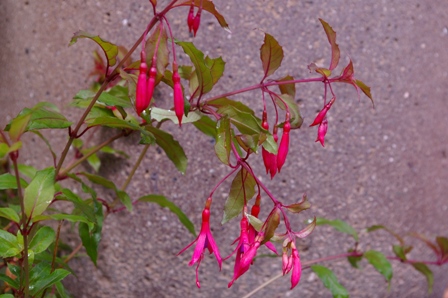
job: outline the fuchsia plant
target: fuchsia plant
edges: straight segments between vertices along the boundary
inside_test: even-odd
[[[221,270],[223,262],[234,257],[233,275],[228,288],[249,271],[263,245],[274,254],[282,264],[281,275],[290,274],[291,290],[299,284],[302,270],[311,268],[335,296],[348,298],[348,293],[330,269],[315,263],[346,257],[354,268],[363,257],[390,283],[392,270],[389,260],[396,260],[412,266],[427,277],[430,290],[432,283],[432,274],[427,265],[442,265],[448,263],[448,238],[437,236],[435,244],[418,233],[413,235],[428,245],[436,253],[437,261],[417,261],[406,258],[412,247],[406,244],[403,238],[384,226],[371,226],[367,231],[383,229],[395,236],[400,245],[393,245],[394,256],[386,256],[375,250],[361,251],[357,231],[343,221],[314,218],[302,230],[292,225],[289,218],[309,209],[311,205],[306,196],[299,203],[283,203],[261,180],[251,165],[263,161],[267,174],[273,179],[287,165],[289,147],[297,149],[299,145],[290,142],[290,134],[297,132],[304,122],[295,99],[296,85],[319,82],[324,84],[323,107],[309,126],[318,126],[316,142],[324,146],[328,125],[327,116],[337,97],[333,89],[333,84],[344,83],[352,85],[360,96],[361,92],[373,101],[369,86],[356,79],[351,59],[340,75],[333,76],[333,71],[339,65],[340,55],[335,32],[329,24],[320,19],[331,48],[331,57],[328,69],[310,63],[310,77],[298,79],[288,75],[280,78],[274,76],[283,61],[283,49],[274,37],[266,32],[260,50],[262,80],[258,84],[216,95],[209,95],[223,74],[225,65],[224,59],[207,57],[193,43],[176,40],[171,29],[168,13],[175,8],[185,9],[187,15],[186,27],[195,37],[199,29],[202,10],[212,14],[223,28],[228,29],[228,25],[211,0],[172,0],[163,8],[155,0],[150,0],[154,14],[141,36],[129,51],[97,36],[83,31],[75,32],[70,45],[82,37],[96,42],[104,52],[105,60],[95,53],[95,68],[90,75],[96,77],[96,82],[90,90],[82,90],[75,95],[72,105],[84,109],[84,113],[74,125],[52,104],[42,102],[31,108],[26,108],[0,132],[0,157],[12,163],[13,172],[0,175],[1,204],[0,255],[3,261],[0,277],[6,297],[42,297],[49,296],[67,297],[62,281],[68,275],[67,264],[82,247],[96,265],[104,220],[111,214],[124,210],[131,210],[137,203],[146,202],[159,204],[176,214],[181,222],[196,238],[177,254],[181,254],[194,247],[189,266],[196,265],[196,285],[200,288],[199,267],[208,252],[214,255]],[[180,144],[162,127],[168,120],[180,126],[192,123],[198,130],[215,139],[214,150],[219,161],[228,167],[228,173],[213,187],[202,211],[201,229],[197,237],[192,222],[175,204],[160,194],[146,194],[134,199],[125,191],[150,146],[158,145],[181,173],[185,173],[187,158]],[[348,253],[302,262],[296,241],[309,235],[319,225],[329,225],[354,237],[355,243]],[[101,163],[97,152],[127,155],[110,147],[113,142],[131,134],[140,134],[141,153],[122,186],[98,174]],[[223,225],[235,218],[239,219],[240,235],[233,243],[236,247],[229,256],[221,258],[219,246],[211,232],[211,218],[212,197],[215,206],[224,206]],[[34,132],[49,147],[54,163],[41,171],[20,163],[21,135]],[[66,253],[59,247],[61,226],[64,219],[77,225],[81,243],[70,253]],[[40,131],[44,129],[68,129],[68,140],[63,151],[58,155],[51,149],[51,144]],[[229,98],[253,90],[260,90],[260,102],[263,106],[261,118],[245,103]],[[119,130],[112,137],[100,144],[92,145],[88,136],[98,127]],[[155,88],[171,88],[174,96],[158,107],[153,99]],[[222,204],[214,194],[227,179],[233,179],[227,200]],[[115,195],[111,198],[99,197],[91,184],[111,190]],[[190,58],[191,62],[181,66],[176,59],[176,47]],[[62,200],[72,205],[72,211],[68,213],[58,209]],[[57,231],[41,223],[51,220],[59,222]],[[140,47],[140,61],[131,61],[131,54]],[[66,179],[79,184],[81,191],[74,191]],[[86,172],[77,167],[85,162],[92,166]],[[262,205],[268,214],[265,218],[259,215]],[[277,252],[276,244],[282,248]]]

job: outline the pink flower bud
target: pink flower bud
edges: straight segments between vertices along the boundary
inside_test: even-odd
[[[147,66],[145,62],[140,63],[140,71],[137,82],[136,98],[136,102],[135,102],[137,114],[140,115],[147,107],[146,103],[147,93]]]
[[[276,175],[277,171],[277,155],[271,153],[270,156],[270,160],[269,165],[270,163],[270,168],[271,180]],[[275,142],[278,143],[278,140],[277,127],[274,127],[273,136]]]
[[[326,115],[326,114],[331,107],[334,102],[336,99],[337,98],[333,97],[328,104],[326,104],[323,108],[318,114],[311,125],[309,126],[311,127],[320,124],[324,119]]]
[[[187,23],[189,28],[189,32],[192,32],[193,31],[194,17],[194,6],[193,3],[190,7],[189,13],[187,19]]]
[[[196,34],[199,28],[200,24],[201,12],[201,8],[200,8],[197,13],[194,19],[193,26],[192,26],[194,34],[195,37],[196,35]]]
[[[157,73],[157,70],[155,66],[156,63],[153,59],[153,62],[149,72],[149,77],[147,83],[147,87],[146,101],[145,103],[147,108],[149,106],[152,98],[155,86],[155,81]]]
[[[184,101],[181,83],[180,82],[180,77],[178,73],[177,64],[173,64],[173,73],[172,78],[173,82],[174,104],[175,113],[177,117],[179,122],[179,126],[181,126],[184,113]]]
[[[279,173],[284,163],[285,163],[289,148],[289,139],[290,125],[289,120],[287,120],[284,125],[282,138],[279,147],[277,157],[277,166]]]

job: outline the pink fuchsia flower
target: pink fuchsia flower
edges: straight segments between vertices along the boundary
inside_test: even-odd
[[[242,275],[249,269],[250,265],[244,268],[241,267],[241,259],[246,252],[247,252],[250,247],[249,243],[248,230],[249,226],[247,218],[243,217],[240,223],[240,235],[234,242],[238,241],[238,245],[235,249],[226,259],[236,253],[236,257],[235,262],[233,279],[229,282],[228,287],[230,288],[237,279]]]
[[[289,119],[289,115],[288,115],[283,127],[283,132],[282,136],[278,150],[277,159],[277,164],[278,172],[280,172],[282,167],[285,163],[289,148],[289,134],[291,126],[290,127]]]
[[[336,98],[334,97],[326,104],[318,114],[311,125],[309,126],[311,127],[322,123],[326,116],[326,114],[330,109],[333,103],[335,102]]]
[[[199,235],[193,242],[188,245],[177,254],[179,255],[185,251],[195,243],[196,244],[192,258],[188,265],[191,266],[197,263],[196,272],[196,284],[199,289],[200,287],[198,272],[199,266],[204,256],[204,252],[207,248],[210,254],[213,252],[218,263],[220,270],[222,266],[222,259],[220,255],[219,249],[215,242],[210,230],[210,207],[213,200],[209,197],[206,202],[205,207],[202,213],[202,221],[201,230]]]
[[[292,289],[299,283],[301,275],[301,264],[299,255],[294,242],[291,242],[290,245],[292,250],[291,254],[288,259],[287,254],[287,246],[283,251],[283,255],[282,259],[283,265],[283,275],[287,274],[288,273],[292,270],[291,277],[291,289]]]
[[[258,195],[254,204],[251,209],[251,215],[257,219],[260,211],[261,196],[259,195]],[[252,225],[249,225],[248,233],[249,243],[254,243],[258,233]],[[268,242],[265,243],[265,246],[270,250],[276,254],[278,254],[275,247],[272,243],[268,241]]]
[[[318,128],[318,133],[317,138],[315,142],[317,142],[319,141],[324,148],[325,136],[326,135],[328,128],[328,122],[325,118],[320,124]]]

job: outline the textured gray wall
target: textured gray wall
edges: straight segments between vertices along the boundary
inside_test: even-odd
[[[400,233],[419,231],[431,237],[446,233],[448,225],[447,179],[448,96],[448,40],[448,1],[332,1],[326,0],[304,1],[215,1],[216,5],[227,18],[233,33],[223,31],[211,16],[205,13],[195,44],[213,57],[221,55],[227,63],[226,72],[214,94],[246,86],[260,80],[259,48],[265,31],[273,34],[284,48],[285,58],[278,75],[309,76],[306,66],[313,61],[328,61],[329,47],[317,18],[323,18],[336,29],[345,64],[349,55],[353,59],[357,77],[371,86],[376,103],[375,110],[364,96],[360,102],[351,86],[336,86],[338,101],[332,109],[325,150],[314,142],[316,130],[305,127],[293,133],[288,163],[274,181],[266,184],[285,201],[293,202],[306,191],[313,205],[312,209],[297,219],[297,224],[313,215],[346,220],[358,229],[382,222]],[[0,123],[2,127],[24,107],[43,100],[54,102],[74,120],[80,114],[67,106],[76,91],[88,87],[87,75],[92,64],[91,53],[96,46],[84,39],[68,49],[67,44],[74,32],[80,29],[99,34],[106,39],[129,47],[140,34],[151,15],[148,1],[73,0],[69,1],[2,0],[0,4],[0,63]],[[194,269],[187,266],[192,250],[179,257],[174,255],[193,239],[171,213],[151,205],[140,205],[130,214],[117,214],[107,219],[97,268],[85,257],[70,262],[78,277],[69,278],[66,284],[75,297],[234,297],[243,295],[281,271],[281,260],[269,259],[258,262],[228,290],[226,286],[232,275],[232,262],[226,262],[220,274],[212,257],[204,259],[200,269],[202,288],[196,290]],[[210,189],[227,171],[214,156],[211,141],[188,126],[179,129],[173,125],[168,127],[183,145],[190,160],[186,176],[181,176],[163,154],[152,147],[129,190],[133,198],[145,193],[161,193],[178,203],[199,228],[201,207]],[[426,280],[409,267],[395,263],[391,292],[381,276],[364,262],[362,272],[353,270],[345,261],[324,264],[332,268],[353,297],[425,297]],[[300,247],[303,261],[343,252],[353,243],[348,237],[323,227],[316,230]],[[315,275],[308,270],[303,272],[302,281],[296,289],[289,291],[289,277],[277,280],[259,293],[262,297],[330,297]],[[140,151],[136,137],[113,144],[115,148],[129,150],[132,159],[104,164],[101,172],[111,179],[121,181]],[[222,203],[216,202],[213,210],[214,234],[225,256],[232,251],[231,243],[238,233],[238,222],[234,220],[222,228],[219,224]],[[306,123],[310,123],[319,107],[322,85],[300,85],[297,92]],[[41,168],[50,163],[50,155],[40,140],[29,137],[21,160]],[[361,234],[361,249],[379,249],[389,256],[393,252],[382,243],[392,243],[394,239],[382,231],[371,235]],[[185,22],[187,11],[183,9],[168,15],[178,39],[189,40]],[[448,284],[447,268],[433,268],[435,275],[434,293],[429,297],[441,297]],[[66,133],[47,133],[57,152],[61,151]],[[417,242],[410,240],[416,247],[412,259],[429,259],[433,256]],[[236,97],[255,106],[260,102],[260,92],[253,92]],[[160,90],[158,103],[163,106],[165,98],[171,98],[164,90]],[[75,236],[65,240],[75,245],[80,242]],[[255,169],[262,173],[262,166],[259,162]],[[223,200],[228,183],[221,190]]]

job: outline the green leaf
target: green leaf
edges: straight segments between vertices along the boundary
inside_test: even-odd
[[[319,19],[324,29],[327,36],[329,42],[331,46],[332,56],[329,68],[329,70],[332,70],[338,65],[340,57],[340,52],[338,44],[336,42],[336,33],[328,23],[321,19]]]
[[[224,97],[216,99],[208,101],[207,100],[207,105],[209,105],[217,108],[218,109],[224,108],[230,106],[231,106],[240,111],[254,115],[254,111],[242,102],[234,100]]]
[[[25,132],[31,117],[31,115],[29,114],[24,114],[20,113],[17,117],[13,119],[10,123],[5,129],[5,130],[9,131],[9,134],[12,141],[18,141],[23,133]]]
[[[206,135],[211,137],[215,139],[217,138],[217,129],[216,131],[217,122],[213,121],[210,117],[205,116],[201,116],[201,118],[197,121],[192,124],[199,130]]]
[[[0,298],[13,298],[15,297],[11,294],[0,294]]]
[[[167,119],[172,121],[176,124],[179,124],[177,116],[176,116],[174,111],[162,109],[154,107],[152,108],[151,109],[151,118],[156,120],[160,122]],[[201,119],[201,113],[196,111],[192,112],[190,112],[187,117],[184,115],[182,119],[182,123],[190,123],[195,122]]]
[[[213,85],[215,85],[223,75],[225,67],[225,61],[220,57],[212,59],[207,56],[205,58],[205,62],[206,66],[210,69],[210,71],[212,78]]]
[[[36,295],[38,294],[47,288],[51,287],[54,284],[62,280],[67,276],[71,273],[70,272],[64,269],[55,269],[54,271],[49,274],[46,272],[40,276],[38,280],[33,284],[30,283],[30,294],[32,295]]]
[[[123,151],[119,150],[117,150],[109,146],[105,146],[100,149],[100,152],[111,154],[118,154],[126,158],[129,158],[129,155]]]
[[[55,233],[54,231],[51,227],[45,226],[39,229],[34,236],[31,241],[29,245],[29,248],[36,254],[41,253],[41,252],[46,250],[55,239]]]
[[[11,189],[17,189],[17,182],[16,177],[8,173],[7,173],[0,175],[0,190]],[[22,188],[23,187],[25,187],[29,184],[25,181],[26,180],[20,179]]]
[[[155,136],[157,145],[162,148],[165,152],[167,156],[174,164],[179,171],[184,175],[186,170],[187,164],[187,158],[182,147],[181,146],[178,141],[173,138],[171,134],[157,128],[150,126],[145,127]]]
[[[391,280],[393,275],[392,267],[390,263],[384,255],[380,252],[372,250],[368,251],[366,251],[363,255],[376,270],[385,277],[386,280],[390,283]]]
[[[337,230],[344,233],[351,235],[357,242],[359,239],[358,234],[354,228],[345,222],[341,220],[338,219],[334,220],[326,220],[328,219],[318,217],[317,220],[317,225],[329,225],[333,227]]]
[[[261,220],[254,216],[246,213],[245,216],[246,214],[247,219],[248,219],[250,224],[254,227],[254,229],[258,232],[260,231],[263,225],[263,222]]]
[[[282,48],[277,41],[272,35],[265,33],[264,42],[260,49],[260,59],[261,59],[264,72],[264,77],[263,79],[274,73],[280,66],[284,55]]]
[[[98,36],[97,35],[93,35],[87,32],[83,31],[79,31],[75,33],[70,42],[69,45],[70,46],[77,42],[78,38],[87,38],[92,40],[96,42],[101,48],[103,50],[108,62],[108,64],[107,68],[116,64],[116,60],[118,53],[118,48],[116,45],[104,40]]]
[[[434,280],[433,274],[432,272],[426,264],[422,263],[412,263],[412,265],[417,271],[421,273],[426,277],[428,286],[428,294],[431,294],[432,292]]]
[[[206,64],[203,53],[196,48],[193,43],[189,42],[183,42],[177,41],[176,43],[183,48],[184,52],[188,55],[195,68],[195,72],[197,76],[198,84],[198,88],[191,94],[191,98],[193,98],[204,94],[212,90],[213,86],[213,79],[210,68]]]
[[[55,152],[53,150],[50,143],[49,142],[39,131],[35,130],[31,132],[35,134],[41,139],[42,139],[47,146],[50,151],[51,154],[53,158],[54,163],[56,164],[57,156]]]
[[[194,6],[199,7],[197,8],[202,7],[202,9],[214,15],[221,27],[230,32],[229,27],[225,19],[218,11],[215,7],[215,6],[212,0],[194,0],[193,2]],[[172,7],[183,6],[190,6],[192,1],[190,0],[185,0],[185,1],[178,3]]]
[[[374,225],[372,226],[367,228],[366,231],[369,232],[375,231],[378,230],[383,229],[392,235],[399,241],[402,246],[404,246],[404,241],[402,237],[401,237],[396,233],[394,231],[383,225]]]
[[[165,197],[161,195],[155,195],[154,194],[150,195],[144,196],[138,199],[138,201],[155,203],[162,207],[167,208],[176,215],[181,223],[186,227],[189,232],[195,236],[197,236],[196,235],[193,223],[188,218],[177,205],[170,201]]]
[[[333,297],[338,298],[347,298],[350,296],[345,288],[345,287],[340,284],[335,275],[331,270],[323,266],[319,265],[312,265],[311,268],[321,280],[326,288],[329,289],[333,296]]]
[[[276,102],[279,108],[283,110],[288,110],[290,114],[290,124],[292,129],[300,128],[303,122],[303,118],[301,116],[298,105],[295,102],[293,97],[292,97],[288,94],[282,94],[281,96],[280,94],[281,101],[280,99],[276,97]],[[288,109],[285,109],[287,105]]]
[[[399,245],[394,245],[392,246],[394,254],[399,258],[404,261],[407,259],[406,256],[405,252],[404,251],[403,246]]]
[[[245,169],[241,167],[241,170],[237,173],[232,182],[229,194],[224,207],[224,215],[221,223],[223,224],[227,222],[231,219],[237,216],[243,211],[244,203],[249,201],[255,194],[255,190],[256,182],[252,175]]]
[[[118,197],[122,203],[127,209],[130,212],[132,212],[133,206],[132,202],[128,194],[124,191],[118,190],[117,193]]]
[[[89,224],[91,224],[95,222],[96,221],[91,221],[85,216],[81,215],[67,214],[63,213],[59,213],[57,214],[52,214],[47,216],[50,218],[56,220],[64,220],[69,221],[75,223],[79,222],[83,222]]]
[[[12,221],[16,223],[19,223],[20,221],[19,215],[17,213],[14,209],[10,208],[9,208],[4,207],[0,208],[0,217],[3,217]]]
[[[58,199],[65,199],[72,202],[78,210],[82,212],[89,221],[96,223],[97,221],[95,214],[94,208],[92,206],[68,189],[63,189],[62,192],[64,196],[65,197],[62,197],[58,196]]]
[[[374,103],[374,102],[373,98],[371,94],[371,88],[365,84],[363,82],[359,80],[355,80],[355,83],[361,90],[372,102],[373,105]]]
[[[156,58],[156,67],[157,71],[156,84],[159,82],[165,72],[165,70],[169,63],[169,50],[167,42],[168,37],[166,31],[166,27],[162,27],[158,26],[153,32],[148,39],[146,43],[146,62],[148,66],[148,70],[152,64],[152,60],[154,55],[157,43],[158,41],[158,48]]]
[[[10,147],[5,143],[1,143],[0,141],[0,159],[1,159],[8,154],[9,154],[9,151]]]
[[[436,241],[440,249],[441,253],[441,258],[444,259],[448,257],[448,238],[438,236],[440,237],[436,237]]]
[[[55,168],[52,167],[39,171],[38,171],[30,183],[26,188],[24,192],[24,197],[25,213],[27,217],[32,218],[43,213],[52,201],[54,196],[55,190]]]
[[[261,120],[250,113],[247,113],[238,109],[233,106],[226,106],[221,108],[217,111],[219,114],[226,115],[230,118],[231,123],[243,134],[250,135],[258,134],[262,131],[266,131],[261,127]]]
[[[359,267],[358,263],[362,260],[362,256],[351,256],[347,257],[347,258],[352,267],[359,269]],[[354,252],[353,248],[348,250],[349,253]]]
[[[101,161],[96,153],[90,155],[87,159],[88,164],[93,168],[95,172],[98,172],[101,165]]]
[[[117,106],[125,108],[132,108],[133,106],[131,102],[130,102],[128,97],[127,100],[117,97],[107,92],[103,92],[99,97],[97,101],[103,103],[108,106]],[[90,97],[89,99],[89,104],[90,102]]]
[[[231,149],[231,136],[230,121],[228,117],[222,117],[217,124],[218,126],[216,129],[217,132],[216,137],[217,135],[215,146],[214,145],[215,152],[219,160],[223,163],[227,165],[229,164],[230,153]]]
[[[0,273],[0,280],[1,280],[8,283],[11,287],[15,289],[19,289],[20,286],[16,278],[15,280],[8,276],[2,273]],[[9,294],[4,294],[7,295],[8,295]],[[5,296],[7,297],[9,296]],[[14,297],[13,295],[12,297]]]
[[[78,229],[80,237],[88,255],[91,259],[95,266],[97,265],[98,249],[99,243],[101,239],[101,235],[103,222],[103,216],[102,205],[99,201],[94,201],[94,210],[97,221],[95,227],[91,230],[88,225],[82,222],[79,225]]]
[[[0,257],[4,258],[8,257],[12,257],[20,253],[22,250],[19,244],[16,236],[4,230],[0,229]]]

